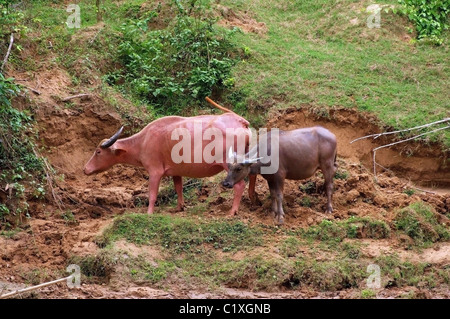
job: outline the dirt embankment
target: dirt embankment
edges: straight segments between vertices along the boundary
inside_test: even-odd
[[[350,144],[354,140],[365,135],[381,133],[381,129],[377,124],[377,120],[374,116],[349,109],[331,109],[328,117],[317,117],[304,110],[297,110],[293,108],[273,114],[267,126],[283,129],[290,129],[320,125],[330,130],[336,135],[338,142],[338,155],[348,162],[362,163],[373,172],[373,148],[395,142],[397,137],[389,136],[382,136],[376,139],[371,138],[360,140]],[[450,164],[449,153],[444,153],[440,145],[433,143],[426,145],[420,142],[409,142],[391,147],[381,149],[376,152],[376,162],[382,166],[377,166],[377,172],[391,172],[396,176],[408,179],[420,185],[450,187]]]

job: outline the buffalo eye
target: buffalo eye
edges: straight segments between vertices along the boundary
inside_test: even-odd
[[[237,167],[236,170],[238,172],[239,172],[243,169],[241,167]]]
[[[98,155],[102,152],[100,150],[96,150],[96,154]]]

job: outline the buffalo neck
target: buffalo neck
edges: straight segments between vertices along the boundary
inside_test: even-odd
[[[121,153],[118,163],[134,165],[135,166],[142,166],[140,159],[141,147],[142,143],[141,142],[141,138],[140,134],[135,134],[133,136],[117,140],[115,144],[116,149],[120,149],[125,151],[122,155]]]

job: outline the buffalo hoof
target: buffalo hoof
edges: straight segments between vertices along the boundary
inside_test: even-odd
[[[184,207],[183,206],[180,210],[180,207],[174,207],[176,208],[171,208],[167,210],[169,213],[178,213],[184,211]]]
[[[277,225],[284,225],[284,217],[278,217],[277,220]]]
[[[235,217],[237,215],[237,211],[233,211],[233,210],[229,212],[228,217]]]
[[[262,202],[256,194],[255,196],[250,198],[251,205],[254,206],[262,206]]]

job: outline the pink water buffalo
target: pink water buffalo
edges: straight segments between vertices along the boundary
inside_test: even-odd
[[[182,177],[200,178],[213,176],[224,170],[228,170],[226,150],[230,143],[236,149],[242,148],[238,141],[245,141],[245,151],[247,151],[250,137],[249,122],[233,112],[209,101],[226,112],[221,115],[204,115],[192,117],[167,116],[154,121],[149,124],[138,133],[126,138],[119,139],[123,127],[110,138],[102,141],[96,149],[93,155],[84,167],[84,173],[88,175],[102,172],[117,164],[128,164],[144,167],[149,175],[149,200],[148,213],[152,214],[157,197],[160,181],[163,176],[172,176],[178,198],[177,210],[183,210],[184,204],[182,189]],[[234,185],[234,197],[230,215],[236,215],[246,183],[242,180]],[[249,194],[250,198],[254,197],[254,178],[252,177]],[[181,138],[186,139],[184,145],[189,145],[190,149],[180,148]],[[201,155],[208,151],[213,155],[213,161]],[[214,139],[217,143],[215,149],[211,151],[211,143]],[[199,135],[204,137],[198,142]],[[183,133],[190,134],[187,138]]]

